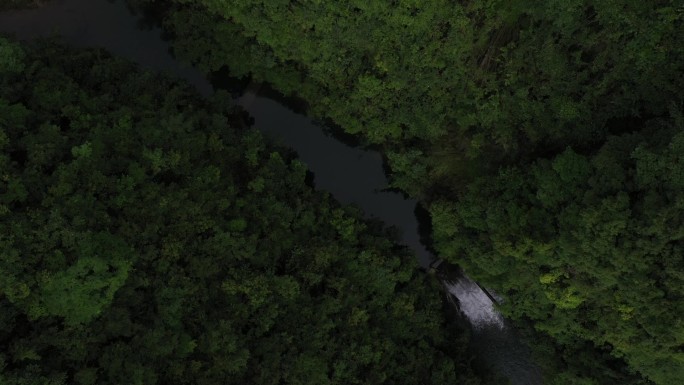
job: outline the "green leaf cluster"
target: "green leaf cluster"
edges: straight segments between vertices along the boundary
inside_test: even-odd
[[[165,1],[130,0],[137,5],[150,3],[165,11],[164,25],[172,36],[175,54],[209,72],[228,67],[232,76],[251,76],[252,80],[268,82],[285,95],[295,95],[308,101],[309,114],[329,118],[349,133],[357,134],[367,143],[379,144],[389,152],[406,155],[392,157],[389,164],[396,174],[397,186],[405,186],[405,179],[422,180],[418,194],[428,194],[433,187],[455,189],[463,179],[479,173],[483,163],[498,163],[528,159],[550,151],[559,152],[569,145],[590,148],[599,147],[607,135],[625,129],[620,125],[632,117],[662,115],[673,98],[678,99],[683,88],[684,36],[682,4],[676,0],[654,2],[564,1],[386,1],[259,1],[169,0]],[[414,161],[415,150],[423,153],[419,167],[406,170],[405,163]]]
[[[684,83],[684,8],[679,0],[628,2],[595,0],[531,1],[343,1],[168,0],[154,3],[164,9],[163,24],[173,37],[174,53],[210,73],[227,66],[231,74],[268,83],[284,94],[301,97],[308,103],[310,115],[326,117],[367,143],[381,148],[393,173],[393,185],[430,205],[438,254],[466,267],[467,272],[506,295],[505,313],[537,328],[536,341],[553,338],[540,346],[541,356],[556,357],[547,376],[558,383],[627,383],[639,380],[637,372],[656,383],[670,385],[684,379],[682,352],[680,225],[679,136]]]
[[[195,94],[188,86],[142,70],[100,51],[71,51],[52,41],[22,47],[3,39],[0,47],[13,55],[3,69],[21,67],[23,71],[5,70],[0,75],[0,384],[354,384],[481,383],[471,370],[465,331],[444,323],[437,282],[416,270],[414,256],[390,240],[389,232],[378,223],[361,220],[358,211],[338,205],[328,194],[317,192],[305,183],[306,167],[291,155],[268,144],[257,131],[243,125],[244,112],[225,104],[226,95],[207,101]]]
[[[684,313],[684,194],[684,127],[680,114],[674,111],[672,119],[655,119],[647,123],[641,132],[612,137],[594,155],[581,155],[569,148],[550,160],[539,160],[526,167],[510,167],[501,170],[498,175],[481,177],[472,182],[457,202],[435,202],[432,207],[436,246],[446,257],[463,264],[468,272],[503,295],[507,300],[502,309],[515,319],[532,321],[536,329],[553,337],[558,344],[575,345],[577,340],[587,340],[627,362],[632,368],[657,384],[672,384],[684,377],[684,325],[681,318]]]

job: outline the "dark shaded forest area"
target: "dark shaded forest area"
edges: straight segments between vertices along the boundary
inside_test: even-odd
[[[684,374],[684,4],[679,0],[645,1],[382,1],[128,0],[132,8],[163,25],[176,56],[208,73],[227,70],[234,76],[267,83],[285,95],[303,99],[311,116],[325,118],[385,155],[393,186],[422,201],[432,216],[432,245],[442,259],[462,266],[469,275],[504,298],[500,309],[529,339],[549,385],[679,384]],[[6,41],[1,47],[0,127],[3,131],[3,223],[13,227],[3,246],[1,301],[7,331],[25,319],[36,325],[5,337],[5,377],[20,384],[30,378],[60,378],[117,383],[120,370],[146,383],[162,372],[179,376],[156,381],[215,383],[227,377],[239,383],[477,383],[464,350],[465,334],[444,318],[432,280],[418,276],[407,253],[390,242],[388,232],[304,185],[305,168],[285,151],[271,148],[252,130],[243,128],[240,111],[225,111],[220,96],[205,103],[180,86],[135,71],[97,51],[75,53],[48,45],[24,49]],[[120,358],[114,371],[99,369],[97,352],[112,350],[108,357],[142,354],[131,361]],[[102,63],[87,77],[73,76],[93,62]],[[50,349],[74,352],[46,360]],[[254,366],[267,364],[266,377],[257,377]],[[218,331],[214,338],[197,337],[206,328]],[[143,354],[146,348],[159,347],[161,356]],[[115,257],[97,259],[99,249]],[[67,348],[73,341],[93,341]]]
[[[684,258],[682,252],[681,140],[684,80],[684,9],[680,1],[637,2],[575,1],[566,2],[492,1],[465,2],[367,1],[332,2],[262,1],[220,2],[210,1],[151,2],[153,10],[160,11],[178,54],[209,72],[228,66],[232,74],[268,82],[284,93],[306,99],[311,114],[328,118],[348,132],[385,151],[394,185],[426,203],[432,212],[435,247],[441,257],[462,265],[470,275],[508,300],[502,309],[507,316],[533,327],[536,341],[547,335],[554,343],[540,352],[540,357],[561,357],[561,362],[547,363],[549,383],[626,383],[633,372],[659,384],[674,384],[684,377],[684,298]]]
[[[378,223],[362,221],[357,211],[337,205],[329,196],[306,185],[306,168],[289,154],[266,143],[258,131],[244,126],[244,113],[229,106],[229,97],[222,92],[205,102],[187,86],[148,72],[98,50],[72,51],[52,41],[24,47],[0,38],[0,166],[2,182],[0,213],[2,220],[0,271],[0,384],[253,384],[481,383],[471,370],[465,330],[457,324],[446,324],[434,279],[416,270],[414,257],[404,248],[391,243],[392,235]]]

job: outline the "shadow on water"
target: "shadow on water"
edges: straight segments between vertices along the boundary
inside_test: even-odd
[[[227,66],[223,66],[222,68],[209,74],[208,78],[214,89],[215,90],[223,90],[229,92],[235,99],[241,96],[252,81],[250,77],[247,76],[242,78],[234,77]]]
[[[415,206],[414,214],[417,220],[418,224],[418,230],[420,241],[425,247],[428,251],[434,255],[438,255],[438,254],[434,247],[432,236],[433,225],[432,224],[432,219],[429,211],[420,203]]]
[[[140,3],[139,0],[133,0],[130,2],[125,2],[126,6],[130,14],[136,18],[138,29],[148,31],[158,29],[161,27],[161,23],[169,7],[168,3],[157,1],[146,2]],[[163,30],[161,30],[161,39],[168,42],[172,36]],[[112,4],[119,0],[106,0]]]
[[[418,232],[418,222],[414,214],[417,201],[404,198],[403,194],[386,191],[388,182],[382,166],[382,158],[379,153],[350,146],[330,136],[323,128],[312,120],[283,106],[279,101],[273,99],[268,88],[261,87],[257,92],[248,90],[238,101],[254,118],[256,127],[279,144],[292,148],[298,153],[300,160],[304,162],[315,175],[315,185],[317,189],[328,191],[341,203],[357,205],[368,218],[376,218],[398,229],[401,241],[416,252],[422,267],[426,268],[434,257],[422,244]]]
[[[303,99],[295,96],[287,96],[276,90],[268,83],[260,83],[252,82],[243,90],[242,94],[250,92],[254,92],[258,97],[265,98],[275,101],[281,106],[298,115],[306,115],[310,105]],[[315,124],[319,124],[319,122],[313,121],[311,122]]]
[[[429,213],[412,199],[407,199],[403,193],[389,189],[383,158],[379,152],[358,147],[358,140],[342,133],[338,127],[317,122],[303,115],[307,106],[301,99],[286,97],[267,86],[254,84],[248,78],[234,79],[225,67],[208,78],[197,70],[181,64],[171,55],[170,45],[157,25],[160,9],[149,8],[136,18],[123,2],[103,0],[55,0],[38,9],[0,12],[0,32],[13,34],[22,41],[43,37],[58,36],[75,47],[98,47],[108,49],[111,53],[138,63],[143,68],[166,72],[193,84],[201,95],[210,96],[215,89],[227,90],[236,98],[235,103],[243,106],[251,116],[246,121],[253,120],[254,125],[273,140],[294,150],[310,171],[307,175],[307,183],[330,193],[341,203],[356,205],[368,218],[375,219],[395,228],[399,239],[416,253],[420,265],[425,269],[435,260],[430,239],[431,226]],[[496,312],[491,298],[457,268],[443,264],[439,274],[443,281],[447,292],[454,294],[462,314],[469,320],[473,330],[473,348],[488,365],[505,373],[514,385],[534,385],[542,383],[537,371],[531,363],[525,349],[509,326],[498,327],[501,316]]]

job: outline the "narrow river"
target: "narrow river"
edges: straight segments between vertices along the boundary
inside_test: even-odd
[[[385,190],[388,184],[379,153],[349,146],[329,135],[324,127],[293,111],[278,101],[248,89],[236,102],[244,107],[254,118],[256,127],[280,144],[293,148],[314,174],[316,188],[330,192],[341,203],[358,205],[368,217],[373,217],[399,229],[403,242],[415,252],[422,267],[426,268],[436,259],[421,242],[415,213],[417,201],[406,199],[399,193]],[[181,64],[169,54],[170,44],[162,39],[160,30],[156,28],[143,28],[138,18],[132,14],[122,1],[92,0],[54,0],[39,9],[14,11],[0,13],[0,33],[9,33],[25,41],[48,36],[60,36],[65,42],[78,47],[102,47],[114,54],[138,63],[144,68],[168,72],[193,84],[201,94],[208,96],[214,91],[213,86],[201,72]],[[508,377],[513,385],[534,385],[543,383],[538,368],[531,363],[528,350],[516,337],[515,332],[495,309],[492,301],[475,282],[460,273],[444,282],[447,291],[457,298],[460,309],[473,327],[473,349],[484,363]]]

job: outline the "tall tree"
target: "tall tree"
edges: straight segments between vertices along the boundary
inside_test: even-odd
[[[483,177],[470,184],[458,202],[435,202],[432,207],[436,244],[443,256],[465,265],[468,272],[505,296],[504,312],[513,318],[533,320],[536,329],[552,336],[562,344],[574,344],[577,339],[589,340],[608,349],[616,357],[624,358],[632,368],[658,384],[672,384],[684,377],[684,355],[681,350],[684,339],[684,274],[684,248],[684,188],[684,120],[680,111],[673,108],[671,120],[656,119],[647,123],[640,132],[610,138],[597,154],[591,156],[581,155],[570,149],[550,160],[539,160],[528,167],[504,168],[497,176]]]
[[[293,156],[268,144],[257,131],[243,126],[242,111],[232,109],[225,94],[219,93],[210,101],[203,100],[186,85],[138,69],[101,51],[72,51],[50,41],[24,47],[0,37],[0,187],[0,384],[279,384],[482,383],[470,367],[465,331],[444,324],[436,282],[416,270],[414,256],[390,240],[390,232],[377,223],[363,221],[356,210],[338,205],[328,194],[317,192],[305,183],[306,167]]]

